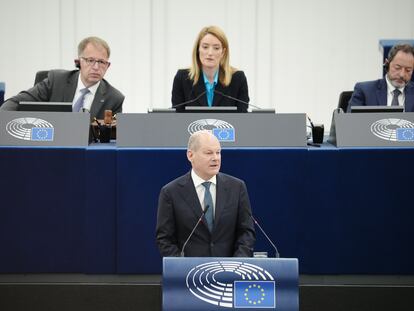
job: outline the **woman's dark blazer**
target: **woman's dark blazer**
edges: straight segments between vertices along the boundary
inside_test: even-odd
[[[188,69],[179,69],[174,79],[172,93],[172,107],[175,107],[177,112],[184,111],[185,106],[208,106],[205,86],[203,77],[201,76],[196,85],[193,85],[193,80],[190,80],[188,76]],[[222,85],[219,80],[215,88],[215,92],[213,102],[213,106],[236,106],[238,112],[247,112],[248,104],[249,101],[247,79],[243,71],[236,71],[233,75],[230,85],[226,87]],[[225,96],[226,95],[235,98],[242,102],[238,101]]]

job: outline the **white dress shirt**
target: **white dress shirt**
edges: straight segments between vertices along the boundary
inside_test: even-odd
[[[89,111],[93,102],[96,92],[100,84],[100,81],[95,84],[89,87],[89,93],[85,95],[83,106],[83,108]],[[78,79],[77,90],[76,88],[75,96],[73,100],[73,105],[74,105],[82,93],[79,91],[86,88],[86,87],[83,83],[79,75]]]
[[[396,88],[392,85],[388,78],[388,75],[386,75],[387,89],[387,106],[391,106],[394,94],[395,93],[393,93]],[[402,88],[397,88],[399,89],[401,93],[398,97],[399,106],[404,106],[405,100],[404,87]]]

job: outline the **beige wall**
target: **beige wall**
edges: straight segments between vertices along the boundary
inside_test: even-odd
[[[56,68],[72,69],[78,41],[86,36],[97,35],[107,40],[112,49],[111,65],[107,75],[108,80],[126,95],[124,112],[144,112],[151,107],[166,107],[170,105],[171,85],[176,69],[189,66],[193,42],[200,28],[206,25],[217,24],[225,30],[230,42],[231,61],[233,65],[244,70],[247,75],[252,103],[266,108],[273,107],[279,112],[307,112],[313,118],[315,123],[325,123],[327,129],[340,91],[351,90],[356,81],[375,79],[381,76],[381,56],[378,45],[379,38],[414,38],[414,1],[410,0],[346,0],[283,1],[279,0],[211,0],[207,2],[198,0],[36,0],[0,0],[2,10],[0,73],[0,80],[6,82],[6,97],[31,86],[37,70]],[[393,11],[398,12],[393,19]]]

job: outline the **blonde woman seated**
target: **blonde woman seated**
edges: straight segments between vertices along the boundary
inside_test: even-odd
[[[248,104],[249,101],[247,79],[243,71],[238,70],[230,66],[229,57],[229,48],[228,41],[223,31],[218,26],[209,26],[201,30],[194,45],[192,56],[192,66],[188,69],[182,69],[178,71],[174,79],[172,93],[172,107],[179,111],[184,111],[185,106],[208,106],[212,107],[221,106],[236,106],[238,112],[247,112]]]

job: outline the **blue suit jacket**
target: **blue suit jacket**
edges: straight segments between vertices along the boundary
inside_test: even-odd
[[[353,94],[349,102],[347,111],[350,111],[350,106],[371,106],[380,105],[387,106],[387,86],[385,78],[373,81],[360,82],[355,85]],[[405,112],[414,112],[414,84],[410,81],[404,89],[405,97]]]

